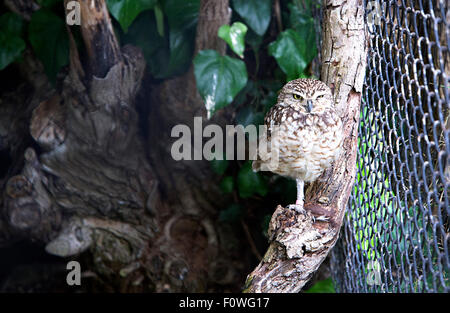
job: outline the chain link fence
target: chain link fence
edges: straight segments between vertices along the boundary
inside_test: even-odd
[[[368,64],[362,101],[359,135],[359,153],[357,161],[357,174],[353,193],[350,198],[340,238],[331,256],[331,268],[336,290],[340,292],[450,292],[449,234],[450,214],[449,187],[450,183],[450,53],[450,16],[448,0],[380,0],[365,2],[369,41]]]

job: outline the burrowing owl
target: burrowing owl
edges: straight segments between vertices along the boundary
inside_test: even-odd
[[[280,175],[296,179],[297,185],[297,204],[288,206],[303,213],[303,205],[304,183],[314,181],[329,167],[339,154],[343,141],[342,122],[335,109],[332,93],[329,87],[320,81],[312,79],[297,79],[287,83],[280,91],[277,102],[266,115],[265,122],[267,129],[267,142],[270,149],[258,152],[258,159],[252,163],[254,171],[269,170]],[[273,149],[277,149],[277,162],[268,166],[271,160]]]

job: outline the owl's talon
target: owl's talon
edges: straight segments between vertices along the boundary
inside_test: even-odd
[[[329,221],[329,217],[325,216],[319,216],[314,218],[314,223],[316,220],[319,221],[328,222]]]
[[[321,197],[320,197],[318,201],[319,203],[324,204],[329,204],[329,198],[325,196]]]
[[[306,214],[306,212],[302,205],[296,204],[292,204],[287,206],[288,209],[294,210],[299,213],[304,214]]]

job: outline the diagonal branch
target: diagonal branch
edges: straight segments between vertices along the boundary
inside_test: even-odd
[[[354,183],[356,171],[357,135],[360,113],[360,103],[366,63],[366,40],[364,24],[364,9],[362,0],[349,0],[345,1],[327,0],[324,7],[323,36],[322,52],[323,62],[321,75],[324,82],[334,90],[336,106],[344,124],[344,147],[340,157],[335,163],[331,171],[326,172],[306,190],[305,209],[309,212],[305,215],[278,206],[272,217],[269,227],[270,245],[262,261],[248,277],[245,286],[245,292],[296,292],[300,291],[327,256],[338,238],[348,200]],[[314,216],[323,215],[328,217],[327,221],[315,220]]]

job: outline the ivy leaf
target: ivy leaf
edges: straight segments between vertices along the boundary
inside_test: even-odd
[[[9,35],[20,36],[22,33],[24,24],[22,18],[18,15],[14,13],[10,12],[9,12],[0,16],[0,30],[1,32],[11,34]]]
[[[174,28],[176,29],[170,29],[169,34],[169,48],[170,52],[169,61],[165,72],[160,75],[161,78],[165,78],[174,75],[178,75],[183,73],[187,71],[191,63],[192,58],[194,50],[195,32],[191,32],[181,29]]]
[[[251,196],[256,193],[262,196],[266,195],[268,191],[267,185],[264,179],[257,173],[253,172],[251,162],[247,161],[241,168],[238,174],[237,179],[239,194],[242,198],[247,198]]]
[[[149,9],[153,8],[157,1],[155,0],[107,0],[108,11],[114,16],[121,26],[124,32],[127,32],[129,27],[137,16],[143,11]]]
[[[19,37],[8,34],[9,33],[0,32],[0,71],[7,67],[10,63],[14,62],[21,54],[25,48],[25,42]]]
[[[168,36],[161,37],[158,30],[158,23],[154,13],[148,10],[144,11],[136,18],[123,38],[124,43],[129,43],[141,47],[147,62],[149,70],[155,78],[159,79],[181,74],[189,68],[191,62],[194,49],[196,26],[198,18],[199,0],[167,0],[162,2],[162,10],[167,18],[168,24]]]
[[[312,47],[307,46],[307,42],[296,31],[289,29],[279,34],[276,42],[272,42],[269,46],[269,54],[275,58],[280,68],[287,76],[287,80],[292,80],[301,77],[309,63],[311,62],[314,57],[308,50]]]
[[[247,82],[247,74],[246,67],[244,62],[227,56],[221,56],[216,50],[203,50],[198,53],[194,60],[194,72],[197,84],[197,88],[205,103],[208,114],[208,118],[216,111],[232,102],[234,98],[242,88],[244,88]]]
[[[218,36],[228,43],[229,47],[240,57],[243,58],[244,56],[245,43],[244,39],[247,32],[247,27],[244,23],[236,22],[231,25],[231,26],[227,25],[223,25],[219,28],[218,32]]]
[[[69,58],[69,43],[64,20],[47,9],[41,9],[32,14],[28,29],[29,40],[35,53],[44,65],[45,71],[50,81],[54,82],[57,74],[60,68],[68,64]]]
[[[164,73],[164,77],[180,74],[186,71],[190,66],[194,49],[195,38],[197,21],[198,21],[199,4],[199,0],[166,0],[164,3],[164,11],[167,17],[169,28],[169,36],[170,58],[166,73]]]
[[[25,43],[21,37],[23,26],[23,22],[21,18],[15,13],[8,12],[0,16],[0,70],[2,70],[17,59],[22,53],[25,48]]]
[[[271,0],[233,0],[232,2],[234,10],[239,14],[250,28],[257,34],[261,36],[266,32],[270,22],[271,16]]]
[[[316,36],[316,31],[313,17],[311,11],[311,4],[305,8],[302,7],[293,3],[288,4],[290,12],[289,20],[291,26],[299,35],[304,40],[306,47],[310,47],[306,51],[306,58],[311,60],[317,55]]]
[[[233,191],[234,187],[234,181],[232,176],[227,176],[221,181],[220,186],[220,187],[223,193],[230,193]]]

